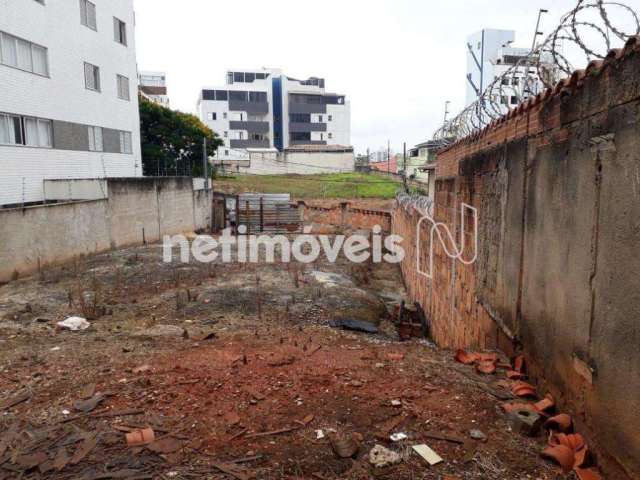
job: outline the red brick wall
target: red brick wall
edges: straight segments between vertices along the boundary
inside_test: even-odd
[[[386,211],[351,207],[347,201],[340,205],[328,207],[317,206],[313,205],[305,205],[305,221],[325,225],[329,225],[343,228],[362,229],[371,229],[377,225],[381,227],[383,232],[391,232],[391,214]]]
[[[435,241],[433,278],[428,279],[416,274],[417,225],[421,215],[410,202],[400,202],[393,214],[392,231],[405,237],[406,260],[401,265],[409,296],[421,304],[429,319],[434,340],[446,347],[521,349],[527,357],[533,381],[537,381],[542,390],[552,392],[563,410],[573,413],[581,433],[586,434],[610,478],[640,478],[640,395],[640,352],[637,347],[640,337],[640,258],[637,254],[640,242],[640,41],[633,37],[623,50],[611,52],[603,62],[596,62],[477,133],[454,144],[438,154],[433,218],[453,231],[457,242],[472,235],[470,229],[460,232],[460,207],[463,202],[479,209],[479,260],[471,266],[447,257],[441,244]],[[423,225],[420,246],[425,260],[429,245],[427,225]]]

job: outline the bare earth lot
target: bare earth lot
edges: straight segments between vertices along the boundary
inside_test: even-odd
[[[394,325],[385,317],[404,293],[398,267],[390,265],[353,266],[344,261],[306,265],[164,265],[159,246],[147,246],[100,255],[0,287],[0,479],[106,479],[110,478],[209,479],[548,479],[561,478],[556,469],[538,457],[544,439],[529,439],[511,432],[495,396],[489,392],[500,377],[482,376],[454,361],[452,352],[440,351],[423,339],[399,343]],[[327,323],[337,318],[367,319],[379,325],[380,333],[373,335],[332,329]],[[401,464],[375,469],[369,461],[369,450],[379,444],[403,455]],[[125,433],[143,427],[152,427],[157,441],[138,447],[126,446]],[[61,331],[55,324],[71,315],[88,316],[92,327],[82,332]],[[412,445],[426,443],[445,460],[432,467],[410,450]],[[330,442],[355,445],[353,458],[339,458]],[[394,444],[388,435],[403,431],[409,439]],[[469,430],[481,430],[487,441],[471,440]],[[98,400],[96,406],[79,401],[88,398]]]

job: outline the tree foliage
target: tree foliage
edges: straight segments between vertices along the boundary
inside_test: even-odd
[[[203,176],[203,140],[207,138],[207,156],[211,157],[223,142],[217,135],[194,115],[172,110],[161,106],[140,96],[139,102],[140,108],[142,159],[144,176],[184,175]]]

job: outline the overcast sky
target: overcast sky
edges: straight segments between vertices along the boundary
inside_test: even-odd
[[[314,2],[299,0],[135,0],[137,23],[137,54],[139,69],[167,71],[170,98],[173,108],[194,113],[199,90],[204,86],[223,86],[226,70],[277,66],[294,78],[325,77],[327,90],[347,95],[351,102],[352,116],[352,142],[358,152],[382,147],[390,138],[393,150],[401,151],[403,141],[409,146],[429,139],[442,122],[445,101],[450,100],[453,113],[464,107],[466,64],[466,36],[485,27],[516,30],[516,46],[530,47],[539,8],[547,8],[551,12],[543,17],[541,30],[548,34],[557,23],[560,16],[573,8],[577,0],[321,0]],[[640,7],[640,0],[625,0],[636,8]]]

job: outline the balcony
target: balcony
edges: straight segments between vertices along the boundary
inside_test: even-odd
[[[265,103],[250,102],[234,100],[229,100],[229,110],[234,111],[245,112],[253,114],[267,114],[269,111],[269,104],[265,102]]]
[[[305,103],[299,103],[289,102],[289,113],[293,114],[327,113],[327,108],[325,104]]]
[[[259,134],[269,133],[270,129],[269,126],[269,122],[257,121],[230,121],[230,130],[239,130],[246,131],[250,133],[254,133]]]
[[[327,132],[327,123],[294,122],[289,123],[289,132]]]
[[[289,143],[290,146],[294,146],[315,145],[319,145],[326,146],[327,142],[326,141],[304,140],[291,140]]]
[[[249,140],[247,139],[239,140],[232,139],[230,142],[230,148],[235,149],[260,148],[269,148],[270,144],[269,140]]]

